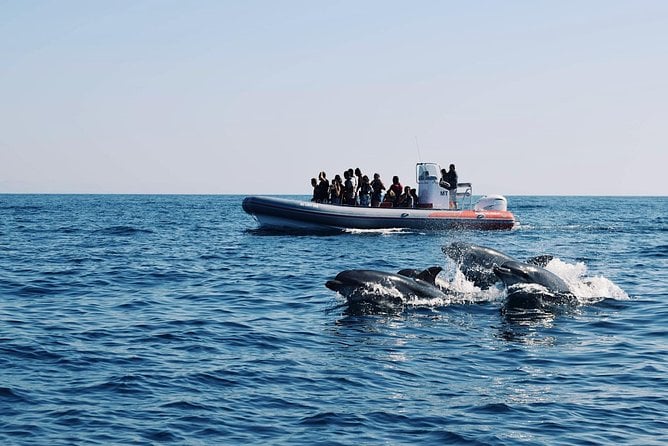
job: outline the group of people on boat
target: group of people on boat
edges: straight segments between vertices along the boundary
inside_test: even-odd
[[[313,189],[312,201],[319,203],[327,203],[341,205],[369,207],[398,207],[413,208],[418,207],[418,196],[415,189],[401,184],[398,176],[393,176],[391,185],[386,188],[378,173],[374,173],[372,180],[361,172],[359,167],[354,170],[350,168],[343,172],[343,180],[338,173],[330,183],[324,171],[319,172],[318,179],[311,177],[311,185]],[[450,164],[450,171],[441,170],[442,177],[439,182],[440,186],[448,190],[450,194],[450,208],[456,209],[457,183],[458,179],[454,164]]]

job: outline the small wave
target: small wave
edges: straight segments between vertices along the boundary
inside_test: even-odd
[[[668,245],[657,245],[659,246],[652,247],[643,251],[643,255],[646,257],[658,259],[664,259],[668,258]]]
[[[44,210],[44,208],[40,206],[32,205],[7,205],[3,206],[0,206],[0,210],[6,210],[27,211],[40,211]]]
[[[148,429],[142,433],[148,439],[160,443],[167,443],[180,442],[184,439],[171,432],[165,430],[155,429]]]
[[[0,401],[10,402],[13,403],[24,402],[28,401],[27,398],[23,397],[20,393],[8,387],[0,387]]]
[[[55,293],[52,289],[46,287],[30,285],[22,285],[17,291],[17,295],[25,297],[42,296],[50,295]]]
[[[81,391],[86,393],[91,392],[98,392],[105,393],[109,392],[117,394],[127,395],[140,394],[146,391],[147,387],[145,377],[141,375],[136,375],[131,374],[127,375],[119,375],[113,376],[108,380],[89,385],[80,389]]]
[[[189,402],[191,401],[178,400],[180,401],[174,401],[167,403],[162,404],[160,407],[163,408],[174,409],[178,409],[184,411],[198,411],[202,410],[207,411],[211,409],[209,406],[199,403]]]
[[[96,230],[94,232],[95,234],[112,236],[132,236],[142,234],[149,234],[154,232],[152,230],[142,229],[129,226],[119,225],[121,226],[113,226]]]
[[[55,232],[65,234],[69,234],[78,233],[82,231],[81,228],[76,227],[72,226],[61,226],[55,230]]]
[[[64,355],[47,350],[38,345],[17,345],[7,344],[0,347],[0,354],[7,358],[15,358],[18,360],[38,360],[38,361],[55,363],[61,361],[64,357]]]
[[[261,227],[257,228],[249,228],[242,231],[246,234],[257,236],[274,236],[284,238],[286,235],[298,237],[303,236],[329,236],[341,234],[343,230],[335,228],[310,229],[286,229],[288,228],[276,229]]]
[[[348,426],[362,426],[364,421],[361,417],[354,415],[345,413],[341,414],[333,412],[322,412],[315,415],[305,417],[300,420],[300,424],[310,426],[329,426],[334,425],[343,427]]]
[[[513,412],[514,410],[512,407],[504,403],[489,403],[482,406],[477,407],[476,410],[486,413],[497,414],[505,414]]]
[[[215,387],[226,388],[231,386],[238,385],[240,381],[237,379],[231,379],[226,377],[229,376],[234,377],[228,370],[223,372],[202,372],[191,375],[186,379],[196,385],[203,385]]]
[[[200,255],[200,259],[205,260],[224,260],[226,257],[223,256],[218,254],[202,254],[204,255]]]
[[[551,206],[547,204],[519,204],[512,207],[517,211],[530,210],[539,209],[543,209],[548,208]]]
[[[570,224],[570,225],[538,223],[522,223],[518,222],[513,228],[513,230],[529,231],[533,232],[538,231],[555,231],[563,233],[581,232],[596,233],[623,233],[628,232],[627,228],[621,226],[609,225]]]

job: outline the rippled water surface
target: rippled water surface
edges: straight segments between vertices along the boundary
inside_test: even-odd
[[[102,196],[0,195],[0,444],[448,444],[667,444],[668,432],[668,198],[509,197],[509,206],[522,223],[517,230],[501,232],[354,232],[335,235],[280,235],[257,230],[256,223],[241,210],[241,196]],[[343,269],[367,268],[388,271],[441,265],[447,281],[458,276],[440,248],[456,239],[491,246],[520,259],[548,252],[558,257],[560,272],[586,288],[579,304],[547,317],[511,318],[501,312],[502,291],[473,299],[409,308],[398,314],[350,314],[343,298],[323,285]]]

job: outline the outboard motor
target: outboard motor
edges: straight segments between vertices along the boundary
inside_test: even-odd
[[[500,195],[488,195],[481,198],[475,203],[474,210],[477,211],[507,211],[507,201],[505,197]]]

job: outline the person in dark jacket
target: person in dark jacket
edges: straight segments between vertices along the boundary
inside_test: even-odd
[[[446,169],[441,169],[442,178],[439,182],[440,186],[448,190],[449,194],[449,205],[450,209],[457,209],[457,192],[458,176],[454,164],[450,164],[449,169],[446,173]]]
[[[351,173],[348,169],[348,171],[344,171],[343,196],[343,205],[355,206],[355,199],[354,195],[355,191],[355,186],[353,182],[353,178],[351,178]]]
[[[313,193],[311,201],[316,202],[318,198],[319,194],[318,183],[316,179],[317,178],[311,178],[311,185],[313,188]]]
[[[326,177],[326,173],[323,171],[319,173],[319,182],[317,187],[318,189],[318,196],[316,201],[320,203],[329,203],[330,199],[329,194],[329,187],[330,185],[328,180]]]
[[[382,191],[386,189],[378,173],[375,173],[373,181],[371,182],[371,186],[373,190],[371,197],[371,207],[379,207],[382,200]]]
[[[413,208],[415,203],[414,202],[413,195],[411,194],[411,190],[410,186],[405,186],[404,191],[398,198],[396,206],[399,207]]]
[[[330,186],[330,200],[332,204],[336,204],[338,205],[342,204],[343,189],[342,182],[340,175],[336,174]]]

